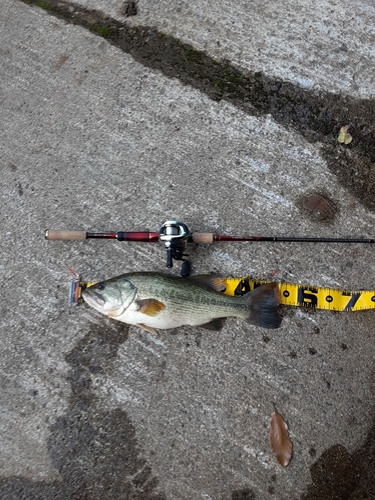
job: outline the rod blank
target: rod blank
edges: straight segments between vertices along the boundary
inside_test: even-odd
[[[214,235],[214,241],[221,242],[225,241],[226,242],[244,242],[248,241],[257,242],[296,242],[319,243],[366,243],[368,244],[375,243],[375,239],[357,238],[345,238],[323,237],[282,237],[260,236],[240,236],[218,235]]]

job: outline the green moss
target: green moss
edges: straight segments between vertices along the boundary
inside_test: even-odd
[[[34,0],[34,4],[46,10],[53,10],[53,6],[47,2],[46,2],[42,0]]]
[[[243,84],[245,79],[240,75],[229,74],[225,76],[227,81],[237,85]]]
[[[189,50],[185,50],[185,56],[187,60],[188,61],[194,63],[200,63],[202,58],[202,54],[200,52],[196,51],[193,49],[187,49]]]
[[[227,88],[227,82],[224,80],[216,80],[215,85],[217,87],[221,89],[222,90],[226,90]]]
[[[89,26],[90,31],[91,31],[105,38],[110,38],[114,36],[115,32],[114,28],[109,26],[103,26],[96,24]]]

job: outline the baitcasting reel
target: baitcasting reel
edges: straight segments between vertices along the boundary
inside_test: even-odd
[[[182,276],[190,276],[190,263],[183,257],[185,256],[184,252],[187,246],[190,234],[189,230],[185,224],[177,221],[165,221],[159,231],[159,240],[164,246],[167,252],[167,258],[166,267],[170,268],[173,267],[173,259],[183,261],[181,272]]]

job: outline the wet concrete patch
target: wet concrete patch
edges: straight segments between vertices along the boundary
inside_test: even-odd
[[[349,96],[303,89],[290,83],[265,76],[262,72],[241,72],[226,60],[218,61],[173,37],[146,26],[130,27],[126,24],[111,18],[99,11],[86,9],[73,3],[60,0],[51,0],[47,2],[36,0],[21,0],[28,4],[40,6],[53,15],[86,28],[132,56],[135,60],[148,67],[161,72],[168,77],[177,78],[184,83],[198,89],[214,100],[219,101],[223,99],[250,114],[258,116],[270,114],[275,121],[300,133],[309,141],[316,144],[319,151],[324,157],[332,173],[336,175],[340,183],[349,190],[370,210],[375,211],[375,199],[373,195],[375,187],[375,101],[371,99],[355,99]],[[339,131],[343,126],[348,126],[348,130],[354,140],[348,145],[340,144],[337,139]]]
[[[320,193],[310,193],[301,197],[298,203],[300,206],[304,214],[314,221],[319,222],[329,222],[333,220],[337,212],[337,207],[334,201],[328,195]]]
[[[312,484],[308,488],[306,493],[302,495],[301,500],[346,500],[369,499],[375,498],[375,483],[374,479],[375,461],[375,420],[363,446],[357,450],[350,454],[345,447],[340,444],[335,445],[326,450],[322,455],[310,468],[312,480]],[[311,447],[310,455],[315,456],[316,450]]]
[[[246,489],[238,490],[234,491],[232,494],[231,500],[255,500],[256,497],[255,496],[251,489],[247,488]]]
[[[0,497],[8,500],[57,499],[55,500],[77,499],[96,500],[125,498],[131,500],[165,500],[165,494],[158,492],[158,479],[154,476],[146,460],[142,458],[134,427],[126,412],[120,409],[110,411],[100,406],[94,393],[91,389],[92,378],[97,372],[110,371],[119,346],[127,339],[128,327],[103,320],[100,324],[92,326],[89,332],[65,358],[72,368],[69,378],[72,390],[69,411],[52,425],[48,447],[51,459],[60,476],[60,481],[49,483],[44,481],[36,482],[21,478],[8,478],[0,481]]]
[[[231,500],[255,500],[256,497],[255,496],[251,489],[247,488],[246,489],[238,490],[234,491],[232,494]]]

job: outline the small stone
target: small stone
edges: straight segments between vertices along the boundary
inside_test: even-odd
[[[137,5],[135,1],[130,0],[126,0],[123,4],[120,10],[122,15],[126,16],[124,17],[129,17],[137,15],[138,11],[137,10]]]

